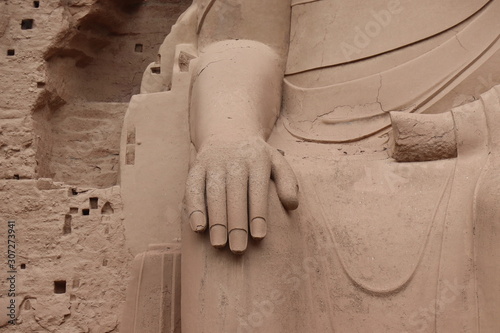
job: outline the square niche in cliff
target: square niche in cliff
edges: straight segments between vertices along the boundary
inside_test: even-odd
[[[14,56],[15,54],[15,50],[13,49],[8,49],[7,52],[7,56]]]
[[[22,30],[26,30],[33,29],[34,24],[34,20],[32,19],[23,19],[21,23],[21,28]]]
[[[96,197],[92,197],[90,198],[89,199],[89,203],[90,209],[98,209],[98,198]]]
[[[54,281],[54,293],[57,294],[62,294],[66,293],[66,281],[64,280],[57,280],[59,281]]]
[[[33,4],[34,8],[39,8],[40,6],[40,1],[33,1]]]

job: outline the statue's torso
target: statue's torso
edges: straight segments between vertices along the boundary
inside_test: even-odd
[[[466,72],[479,59],[497,38],[500,27],[498,20],[499,1],[473,0],[371,1],[293,0],[290,50],[285,81],[283,111],[269,143],[283,151],[300,178],[301,202],[297,212],[285,212],[271,188],[268,236],[263,242],[250,244],[249,252],[240,260],[215,250],[187,232],[184,239],[201,248],[189,254],[195,258],[193,267],[201,267],[206,263],[203,280],[195,299],[205,301],[204,318],[215,318],[222,328],[231,321],[238,332],[473,332],[477,332],[477,310],[473,255],[472,203],[477,179],[483,161],[467,155],[461,159],[401,164],[389,159],[384,150],[386,137],[379,132],[391,124],[386,111],[412,108],[411,112],[463,79],[457,75]],[[364,34],[369,38],[364,44],[358,37]],[[359,140],[370,137],[358,145],[348,141]],[[327,145],[304,141],[331,143]],[[490,12],[483,8],[488,3]],[[484,127],[479,133],[485,135]]]
[[[488,0],[470,0],[466,1],[446,0],[423,0],[419,1],[407,0],[373,0],[368,2],[364,0],[336,1],[331,0],[294,0],[292,4],[292,19],[289,55],[287,66],[287,74],[291,74],[318,68],[337,65],[373,56],[387,52],[421,41],[450,29],[473,15],[489,2]]]
[[[297,1],[292,8],[292,20],[289,52],[283,92],[283,112],[287,129],[296,136],[309,141],[332,142],[345,142],[362,139],[390,127],[388,111],[417,112],[436,112],[438,103],[445,109],[457,106],[456,95],[449,93],[457,87],[465,87],[462,91],[479,99],[479,94],[493,87],[494,82],[478,88],[477,78],[484,74],[473,72],[477,70],[499,76],[500,71],[493,58],[500,58],[498,35],[500,28],[500,1],[475,0],[471,1],[442,0],[438,1],[392,1],[378,0],[368,3],[360,0],[342,2],[326,0],[312,1]]]
[[[379,138],[390,125],[388,111],[422,112],[442,99],[447,88],[451,90],[464,82],[470,84],[472,72],[466,68],[491,66],[491,55],[480,58],[491,49],[495,51],[500,26],[490,24],[498,20],[499,1],[391,1],[353,1],[342,4],[329,0],[298,1],[293,5],[291,40],[285,80],[282,126],[297,138],[331,145],[313,144],[322,152],[312,157],[314,163],[305,167],[296,148],[276,145],[298,157],[293,163],[304,183],[300,222],[306,230],[314,230],[307,236],[309,252],[305,260],[318,258],[320,269],[305,281],[317,313],[330,313],[330,321],[315,317],[319,331],[360,332],[475,332],[477,306],[472,261],[473,242],[471,210],[476,173],[465,176],[462,162],[454,160],[400,164],[370,152],[385,145]],[[331,158],[331,150],[357,155]],[[309,159],[314,148],[310,148],[304,158]],[[351,141],[360,141],[357,150]],[[434,96],[438,97],[426,105]]]
[[[300,180],[301,198],[298,210],[286,224],[299,227],[303,243],[293,245],[303,256],[290,262],[300,267],[300,275],[286,265],[280,267],[285,277],[289,270],[301,278],[298,291],[305,308],[297,310],[303,320],[320,332],[443,332],[477,332],[478,312],[474,258],[473,202],[477,179],[485,162],[484,144],[487,134],[484,125],[484,116],[478,116],[479,121],[468,119],[470,113],[481,113],[480,107],[454,111],[459,143],[459,158],[424,162],[398,163],[382,151],[364,146],[368,140],[355,144],[321,144],[304,142],[292,137],[279,122],[269,143],[284,151]],[[295,284],[278,274],[276,280],[269,280],[270,288],[286,288]],[[481,141],[477,149],[471,149],[475,145],[465,133],[473,133],[474,140]],[[280,241],[280,237],[269,232],[269,242]],[[295,295],[284,292],[287,301],[293,302]]]

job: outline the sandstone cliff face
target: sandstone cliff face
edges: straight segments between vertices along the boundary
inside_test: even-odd
[[[123,117],[130,97],[138,92],[142,74],[147,65],[156,60],[159,46],[177,18],[190,4],[190,0],[0,0],[0,223],[0,259],[7,254],[7,220],[16,221],[16,286],[18,325],[2,327],[0,331],[35,332],[115,332],[124,298],[130,255],[124,248],[121,201],[117,177],[118,167],[119,140]],[[7,269],[2,258],[0,293],[1,306],[8,300]],[[2,310],[0,324],[5,324]]]

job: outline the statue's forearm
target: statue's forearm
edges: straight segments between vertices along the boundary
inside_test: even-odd
[[[288,48],[290,24],[290,0],[226,0],[213,2],[211,9],[204,13],[204,18],[200,28],[198,44],[200,55],[197,67],[194,73],[190,113],[192,139],[197,148],[210,137],[221,136],[225,140],[238,137],[258,135],[266,139],[272,128],[279,112],[281,97],[281,85]],[[205,1],[199,0],[200,5]]]
[[[192,140],[198,149],[204,141],[212,137],[220,137],[227,140],[244,136],[258,136],[267,139],[279,113],[281,98],[281,86],[285,59],[271,48],[259,42],[244,40],[229,40],[216,43],[205,49],[200,58],[194,73],[193,82],[190,117]]]

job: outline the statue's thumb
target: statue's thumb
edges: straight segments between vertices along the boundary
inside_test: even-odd
[[[297,208],[299,203],[298,200],[298,183],[295,175],[291,167],[283,156],[276,150],[271,149],[271,156],[272,170],[271,175],[276,185],[277,193],[279,198],[286,210],[293,210]]]

